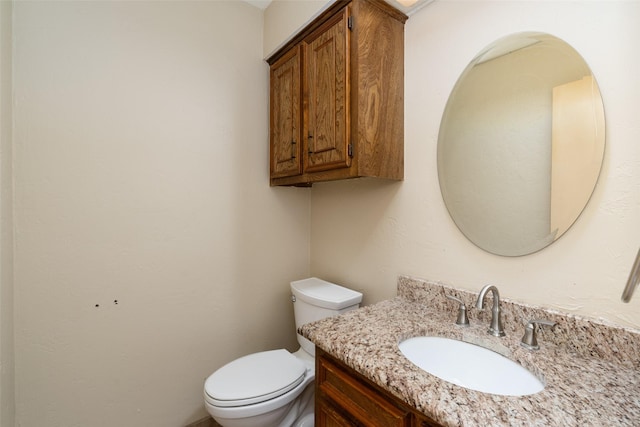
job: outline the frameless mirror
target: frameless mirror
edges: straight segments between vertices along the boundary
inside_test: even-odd
[[[466,237],[482,249],[502,256],[519,256],[535,252],[547,246],[564,234],[579,216],[591,196],[599,175],[604,153],[605,127],[603,104],[597,83],[585,61],[570,45],[552,35],[541,33],[518,33],[501,39],[490,45],[471,61],[458,80],[447,103],[441,123],[438,141],[438,175],[443,198],[453,220]]]

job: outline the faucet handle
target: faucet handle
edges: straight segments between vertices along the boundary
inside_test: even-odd
[[[469,322],[466,309],[466,306],[462,300],[458,298],[451,295],[445,295],[446,297],[459,303],[458,313],[457,315],[456,324],[462,326],[469,326]]]
[[[556,325],[556,322],[551,321],[542,319],[538,319],[536,320],[532,320],[528,322],[525,328],[525,332],[523,336],[520,345],[530,350],[537,350],[541,347],[538,344],[536,335],[537,329],[536,330],[537,325],[544,325],[552,327]]]

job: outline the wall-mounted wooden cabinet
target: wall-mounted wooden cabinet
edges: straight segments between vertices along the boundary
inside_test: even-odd
[[[403,180],[404,74],[404,23],[407,17],[381,0],[348,0],[335,3],[268,59],[270,66],[270,167],[271,185],[309,185],[316,182],[359,177],[375,177],[398,180]]]
[[[435,421],[411,408],[364,377],[326,353],[322,349],[316,348],[316,382],[315,427],[349,426],[386,427],[441,427]]]

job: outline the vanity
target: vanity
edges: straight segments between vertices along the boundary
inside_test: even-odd
[[[323,426],[574,426],[595,425],[636,426],[640,424],[640,331],[501,299],[505,337],[497,337],[487,334],[492,310],[469,309],[470,327],[456,326],[457,304],[446,297],[452,294],[473,308],[477,294],[434,282],[402,276],[398,280],[398,297],[336,317],[304,325],[299,332],[316,344],[316,426]],[[532,372],[544,385],[543,391],[523,396],[509,396],[484,393],[450,383],[428,373],[412,363],[400,352],[398,344],[409,337],[430,336],[451,338],[485,347],[506,357]],[[546,319],[557,324],[553,327],[540,328],[537,338],[541,349],[532,351],[520,345],[527,323],[534,319]]]
[[[398,427],[419,426],[423,427],[440,426],[440,424],[411,407],[326,352],[316,347],[316,426],[341,426],[364,425]]]

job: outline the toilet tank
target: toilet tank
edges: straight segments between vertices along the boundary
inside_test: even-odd
[[[311,322],[340,314],[358,308],[362,298],[362,293],[313,277],[311,278],[291,282],[292,301],[294,306],[294,313],[296,329],[305,324]],[[315,347],[313,343],[297,333],[298,341],[303,349],[308,353],[315,356]]]

